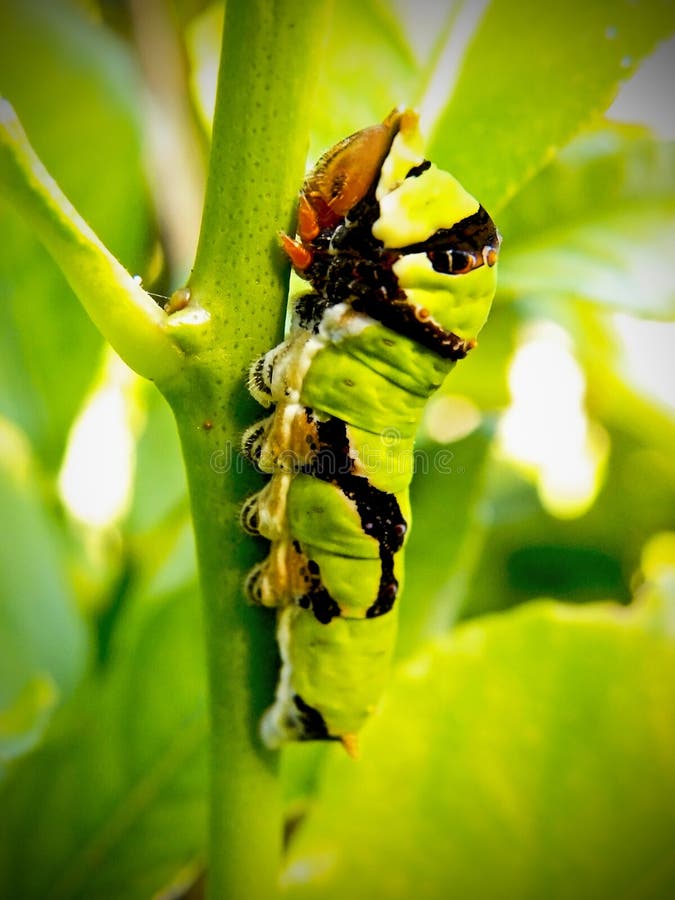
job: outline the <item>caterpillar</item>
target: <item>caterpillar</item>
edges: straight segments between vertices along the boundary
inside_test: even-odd
[[[242,527],[271,541],[269,556],[249,573],[245,590],[252,601],[277,609],[277,636],[282,665],[275,700],[260,724],[263,741],[272,748],[294,740],[339,740],[353,756],[357,751],[357,735],[385,689],[395,638],[403,575],[403,549],[411,526],[408,489],[412,474],[414,439],[426,401],[437,390],[452,367],[472,349],[489,312],[496,285],[496,265],[501,239],[485,209],[451,176],[425,158],[416,112],[397,108],[383,122],[350,135],[323,155],[306,179],[300,193],[296,238],[281,234],[282,245],[298,275],[309,284],[291,296],[293,314],[287,339],[252,364],[248,390],[271,414],[245,431],[241,450],[270,480],[242,508]]]

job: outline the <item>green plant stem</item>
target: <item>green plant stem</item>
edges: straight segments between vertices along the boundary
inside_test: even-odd
[[[242,533],[237,520],[244,497],[262,486],[262,480],[236,455],[243,429],[264,414],[246,392],[246,370],[252,361],[282,337],[289,267],[278,246],[276,231],[290,228],[305,162],[307,125],[315,60],[320,49],[328,3],[293,0],[231,0],[227,3],[210,165],[199,246],[190,285],[190,307],[207,311],[209,317],[193,332],[193,353],[180,379],[162,386],[177,418],[188,474],[204,601],[212,720],[212,785],[208,889],[211,900],[267,900],[277,894],[283,826],[276,756],[262,749],[258,735],[259,714],[272,701],[277,664],[273,612],[247,606],[241,588],[246,573],[264,549]],[[192,340],[180,323],[176,332],[184,345]]]
[[[0,185],[3,193],[25,217],[54,258],[94,323],[131,368],[148,379],[159,381],[175,376],[182,366],[183,354],[167,330],[168,317],[132,276],[105,247],[67,199],[35,153],[11,105],[0,97]]]

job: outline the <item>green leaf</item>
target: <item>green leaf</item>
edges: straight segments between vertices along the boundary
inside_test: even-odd
[[[40,750],[16,764],[0,798],[0,895],[39,900],[74,898],[104,900],[147,900],[202,854],[205,840],[206,722],[201,632],[197,593],[194,587],[147,605],[134,607],[117,637],[108,677],[92,680],[63,714]]]
[[[69,198],[112,251],[135,272],[142,265],[148,245],[148,213],[140,153],[139,90],[130,56],[120,42],[70,4],[14,1],[0,4],[0,93],[12,101],[40,157]],[[3,321],[0,337],[0,410],[26,430],[47,465],[57,465],[69,426],[96,368],[102,341],[59,272],[30,229],[3,198],[0,202],[0,231],[3,235],[0,275]]]
[[[429,150],[430,158],[451,171],[495,215],[532,176],[594,116],[608,108],[620,84],[661,39],[668,36],[674,24],[673,6],[666,0],[646,0],[642,3],[588,2],[581,0],[543,6],[535,0],[493,0],[486,10],[466,53],[451,100],[440,115]]]
[[[364,731],[361,761],[355,764],[337,750],[328,762],[321,804],[296,840],[285,875],[288,898],[343,898],[347,896],[434,900],[455,896],[464,900],[566,898],[667,898],[675,877],[672,847],[675,813],[671,800],[675,786],[675,640],[664,630],[674,598],[660,594],[626,611],[609,603],[578,609],[544,601],[455,630],[454,636],[436,644],[401,670],[380,716]]]
[[[57,693],[66,696],[73,690],[82,672],[87,651],[86,634],[67,581],[62,556],[64,548],[54,523],[50,518],[37,489],[38,470],[31,460],[24,437],[9,424],[0,420],[0,445],[2,449],[0,471],[0,505],[6,525],[0,545],[0,708],[11,707],[19,694],[36,676],[48,677]]]
[[[660,143],[632,129],[594,131],[575,142],[531,182],[500,216],[500,228],[506,238],[500,268],[500,289],[518,295],[548,295],[584,299],[640,315],[667,318],[675,317],[675,265],[670,251],[675,242],[675,143]]]

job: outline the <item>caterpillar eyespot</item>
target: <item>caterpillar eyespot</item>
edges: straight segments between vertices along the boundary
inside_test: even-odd
[[[262,720],[262,737],[270,748],[292,740],[340,740],[351,755],[357,754],[357,734],[377,705],[387,680],[403,580],[403,550],[410,524],[408,489],[412,474],[413,442],[425,403],[457,361],[467,355],[487,317],[495,289],[500,236],[486,211],[454,178],[424,158],[416,113],[395,109],[383,122],[349,136],[326,153],[305,180],[299,199],[297,237],[281,236],[282,246],[308,287],[293,297],[293,321],[287,339],[252,365],[249,380],[251,394],[272,413],[243,434],[243,453],[271,477],[265,488],[247,501],[241,514],[244,528],[271,541],[269,557],[251,571],[246,584],[250,601],[277,608],[277,633],[282,665],[275,701]]]

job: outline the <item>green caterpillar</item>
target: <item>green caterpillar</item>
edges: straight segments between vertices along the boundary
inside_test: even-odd
[[[425,160],[415,112],[394,110],[383,123],[350,135],[324,155],[304,183],[299,202],[297,239],[282,235],[282,243],[297,273],[311,285],[293,298],[293,320],[288,338],[252,365],[248,384],[253,397],[274,412],[244,433],[243,451],[271,480],[245,504],[241,519],[246,530],[271,541],[270,555],[247,578],[247,592],[253,601],[278,608],[277,634],[283,666],[274,704],[264,716],[261,735],[271,748],[292,740],[340,740],[351,754],[356,752],[356,735],[377,704],[385,686],[396,633],[397,611],[403,579],[403,550],[410,524],[408,489],[412,474],[413,444],[425,403],[454,365],[475,345],[475,337],[487,318],[494,292],[500,236],[488,214],[451,176]]]

